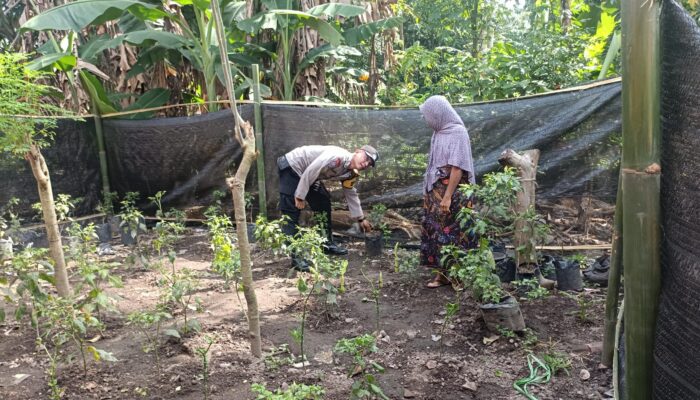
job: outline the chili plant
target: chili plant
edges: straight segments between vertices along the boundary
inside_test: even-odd
[[[202,347],[197,347],[194,352],[200,357],[202,364],[202,373],[200,376],[203,382],[204,390],[204,399],[207,400],[209,397],[209,384],[208,386],[210,369],[209,368],[210,358],[209,354],[212,346],[215,342],[215,340],[212,336],[206,335],[205,340],[207,345]]]
[[[172,315],[166,311],[162,304],[158,304],[153,310],[143,311],[138,311],[130,313],[127,318],[128,324],[136,327],[145,336],[147,343],[141,348],[146,354],[153,350],[158,374],[160,375],[162,370],[161,366],[159,349],[161,344],[160,336],[163,323],[168,320],[172,319]]]
[[[348,377],[353,377],[359,374],[362,374],[360,378],[355,380],[352,386],[351,399],[370,399],[376,397],[386,400],[389,400],[379,385],[373,373],[383,373],[385,369],[379,364],[366,358],[370,355],[377,352],[376,341],[374,336],[368,334],[349,339],[345,338],[339,340],[336,344],[334,350],[335,353],[350,355],[353,359],[353,363],[348,373]]]

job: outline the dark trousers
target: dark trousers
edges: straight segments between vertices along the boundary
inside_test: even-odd
[[[297,233],[301,211],[296,207],[294,194],[298,185],[300,178],[296,172],[290,167],[279,169],[280,195],[279,205],[281,213],[289,218],[289,222],[283,226],[283,232],[287,235],[293,236]],[[330,194],[321,182],[316,182],[310,188],[305,199],[313,211],[318,212],[322,212],[326,217],[326,232],[328,243],[332,243],[332,234],[330,229],[331,221],[331,205]]]

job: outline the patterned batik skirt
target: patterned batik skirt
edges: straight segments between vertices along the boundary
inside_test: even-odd
[[[457,190],[453,193],[449,213],[441,213],[440,204],[445,193],[449,182],[449,176],[443,176],[434,185],[432,190],[424,196],[424,217],[422,225],[421,249],[421,265],[436,269],[445,270],[447,266],[442,266],[440,262],[442,245],[455,245],[466,250],[478,247],[478,241],[475,236],[469,233],[469,226],[462,228],[456,218],[460,210],[464,207],[473,207],[473,199],[465,196]],[[468,184],[468,174],[464,173],[460,184]]]

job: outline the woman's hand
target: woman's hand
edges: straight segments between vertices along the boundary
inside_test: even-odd
[[[363,219],[360,223],[360,228],[361,228],[363,232],[368,233],[366,232],[371,232],[373,227],[371,223],[365,219]]]
[[[302,199],[296,198],[295,196],[295,205],[297,209],[303,210],[305,207],[305,201]]]
[[[440,203],[440,211],[444,213],[445,213],[449,212],[451,204],[451,197],[446,196],[445,195]]]

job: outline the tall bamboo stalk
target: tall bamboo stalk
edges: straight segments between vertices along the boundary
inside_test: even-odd
[[[625,398],[632,400],[652,399],[653,346],[660,285],[660,134],[659,101],[660,94],[659,3],[654,0],[646,1],[623,0],[621,9],[622,23],[622,107],[623,151],[622,160],[623,230],[625,237],[623,244],[623,261],[625,268],[624,292],[625,378]]]
[[[263,124],[261,106],[261,95],[259,75],[259,64],[252,64],[254,106],[254,112],[256,139],[256,148],[258,152],[257,165],[258,194],[259,202],[259,213],[267,218],[267,209],[266,188],[265,184],[266,180],[265,174],[264,153],[263,130]]]
[[[600,363],[610,368],[613,364],[614,349],[616,338],[615,334],[617,321],[619,297],[619,293],[622,271],[622,215],[623,197],[621,188],[622,186],[622,180],[620,176],[618,183],[616,206],[614,218],[614,226],[613,231],[607,294],[606,298],[605,319],[603,349]]]
[[[252,273],[252,262],[250,246],[247,235],[247,231],[244,196],[244,185],[249,171],[256,156],[256,146],[255,137],[252,126],[241,118],[237,111],[232,77],[227,52],[227,41],[224,31],[224,27],[218,0],[212,0],[211,5],[223,68],[225,80],[225,85],[235,123],[234,136],[243,149],[243,157],[234,176],[227,179],[227,183],[231,191],[233,199],[237,238],[239,247],[243,288],[248,310],[249,339],[253,356],[262,357],[259,318],[259,311]]]

